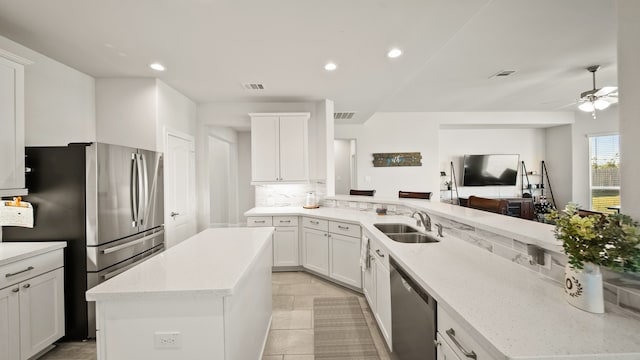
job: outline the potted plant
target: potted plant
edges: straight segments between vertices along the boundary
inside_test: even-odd
[[[569,303],[584,310],[596,313],[604,313],[601,265],[616,271],[624,271],[637,272],[640,268],[640,231],[636,222],[626,215],[616,214],[580,216],[577,204],[569,203],[561,213],[553,210],[547,215],[547,219],[555,222],[555,237],[562,241],[564,250],[568,257],[568,263],[565,270],[565,294]]]

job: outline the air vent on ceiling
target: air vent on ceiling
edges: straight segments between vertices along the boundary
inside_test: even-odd
[[[334,120],[348,120],[352,119],[355,114],[355,112],[335,112],[334,115]]]
[[[515,73],[517,71],[515,70],[502,70],[490,76],[489,78],[498,77],[506,77],[511,75]]]
[[[243,87],[248,90],[264,90],[265,88],[263,84],[257,83],[242,83]]]

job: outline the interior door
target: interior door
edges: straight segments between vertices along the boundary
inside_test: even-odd
[[[142,194],[140,197],[143,202],[141,208],[143,209],[139,216],[139,231],[145,231],[160,226],[164,224],[164,173],[163,154],[146,150],[138,150],[139,158],[141,162],[142,173],[140,177],[142,184]]]
[[[196,233],[195,200],[195,147],[193,138],[187,135],[177,134],[169,132],[166,139],[165,164],[165,178],[166,220],[165,227],[167,248],[175,245]]]
[[[135,180],[136,174],[140,172],[136,162],[137,149],[127,147],[98,143],[87,148],[87,172],[94,171],[90,168],[97,165],[97,203],[98,233],[97,244],[89,245],[97,245],[132,235],[138,232],[138,226],[135,213],[139,211],[138,203],[140,198],[139,194],[140,190]],[[88,189],[95,184],[87,184]]]

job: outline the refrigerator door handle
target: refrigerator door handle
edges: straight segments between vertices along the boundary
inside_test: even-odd
[[[143,193],[143,197],[144,201],[142,209],[143,209],[140,225],[143,225],[143,221],[147,221],[145,219],[148,212],[150,211],[149,206],[149,177],[147,164],[146,157],[144,153],[140,154],[142,165],[142,176],[143,188],[144,192]]]
[[[144,212],[144,208],[145,204],[143,200],[144,192],[142,175],[143,177],[143,163],[141,154],[136,154],[137,159],[136,164],[137,162],[137,203],[138,207],[137,212],[138,225],[140,226],[143,224],[145,216]]]
[[[137,154],[132,153],[131,173],[130,186],[131,203],[132,215],[132,227],[137,227],[138,217],[138,175]]]

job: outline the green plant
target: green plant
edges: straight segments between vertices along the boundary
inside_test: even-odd
[[[636,272],[640,271],[640,231],[636,222],[626,215],[618,214],[579,216],[578,211],[578,205],[570,202],[561,213],[554,210],[545,217],[555,222],[555,236],[563,242],[563,247],[569,258],[569,262],[575,269],[582,269],[584,263],[590,262],[617,271]]]

